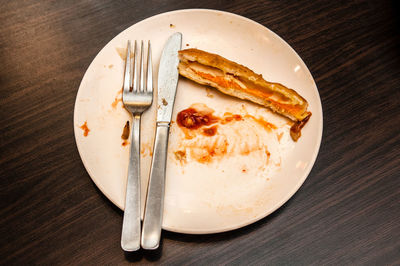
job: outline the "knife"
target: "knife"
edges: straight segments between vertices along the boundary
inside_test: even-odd
[[[147,249],[157,249],[160,241],[163,212],[164,194],[166,167],[168,140],[170,125],[175,98],[179,74],[178,69],[179,60],[178,56],[178,52],[181,48],[182,34],[178,32],[170,36],[163,49],[159,66],[158,79],[157,121],[152,161],[149,180],[143,223],[141,243],[142,248]]]

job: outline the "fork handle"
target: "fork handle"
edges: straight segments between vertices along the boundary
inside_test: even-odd
[[[128,174],[126,190],[125,205],[122,230],[121,243],[122,249],[126,251],[137,251],[140,247],[140,197],[140,126],[140,120],[141,116],[136,114],[137,115],[133,115],[131,132],[132,132],[129,164],[128,169]]]
[[[157,122],[156,133],[154,145],[152,162],[151,166],[145,210],[143,224],[141,244],[144,249],[157,249],[159,245],[161,234],[161,230],[163,214],[164,196],[165,184],[166,166],[168,142],[170,123],[166,122]]]

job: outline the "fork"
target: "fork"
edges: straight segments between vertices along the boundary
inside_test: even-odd
[[[128,40],[126,59],[124,80],[123,87],[123,95],[122,99],[125,107],[133,116],[131,130],[132,134],[128,172],[126,191],[125,206],[122,229],[121,246],[124,251],[137,251],[140,247],[141,220],[140,203],[140,133],[141,114],[151,106],[153,98],[153,78],[152,71],[151,48],[150,40],[148,43],[147,64],[147,72],[145,74],[143,41],[141,41],[140,62],[138,61],[139,54],[136,40],[134,46],[134,58],[133,63],[131,57],[131,42]]]

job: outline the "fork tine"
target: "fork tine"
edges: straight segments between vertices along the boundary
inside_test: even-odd
[[[128,92],[130,90],[131,78],[131,44],[130,40],[128,40],[126,58],[125,70],[123,88],[124,92]]]
[[[135,69],[134,66],[135,60],[134,58],[135,54],[135,50],[132,50],[132,45],[131,47],[131,61],[130,59],[131,67],[131,73],[130,71],[131,75],[130,80],[131,80],[129,84],[129,91],[132,91],[133,85],[133,70]]]
[[[152,65],[152,61],[151,44],[149,39],[148,43],[148,47],[147,64],[147,78],[146,91],[148,92],[152,92],[153,90],[153,82]]]
[[[140,66],[140,88],[139,86],[140,92],[143,92],[145,89],[145,78],[144,61],[144,56],[143,39],[141,42],[141,49]]]
[[[133,72],[133,92],[137,92],[138,90],[138,51],[137,42],[135,39],[134,55]]]

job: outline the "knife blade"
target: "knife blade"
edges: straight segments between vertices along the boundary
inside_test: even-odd
[[[178,65],[179,63],[178,52],[181,48],[182,34],[178,32],[170,36],[170,37],[164,47],[161,58],[159,67],[158,78],[158,97],[157,104],[158,102],[157,115],[157,122],[170,122],[172,114],[178,80],[179,73],[178,72]]]
[[[178,69],[179,60],[178,56],[178,52],[181,48],[182,38],[182,33],[176,33],[170,36],[163,49],[160,61],[158,76],[157,122],[153,152],[153,156],[151,165],[143,223],[141,243],[142,248],[147,249],[157,249],[160,241],[163,212],[166,165],[169,131],[173,108],[179,76]]]

